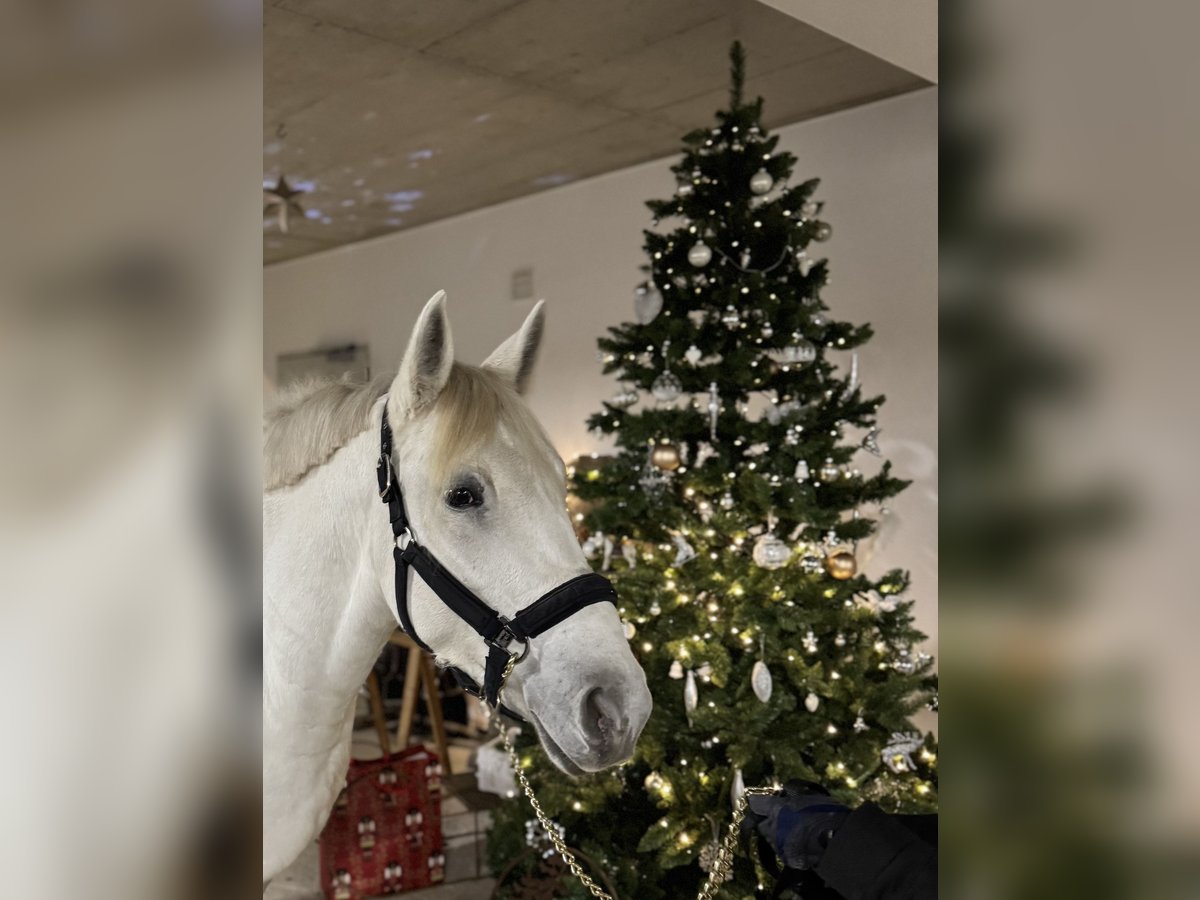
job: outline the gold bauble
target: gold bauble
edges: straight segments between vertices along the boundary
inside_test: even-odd
[[[829,575],[838,580],[847,580],[853,577],[857,571],[857,562],[853,550],[848,547],[835,547],[826,554],[824,561],[825,568]]]
[[[671,471],[679,468],[681,464],[681,457],[679,448],[674,443],[662,443],[656,445],[651,452],[651,460],[654,465],[662,470]]]

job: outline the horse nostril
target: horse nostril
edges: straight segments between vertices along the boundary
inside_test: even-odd
[[[610,694],[599,686],[590,690],[585,697],[583,707],[583,723],[591,737],[600,741],[608,740],[619,727],[619,714],[618,709]]]

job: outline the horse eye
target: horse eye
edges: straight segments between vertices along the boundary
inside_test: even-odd
[[[483,503],[481,490],[465,486],[459,486],[448,491],[446,495],[446,504],[453,509],[465,509],[479,506]]]

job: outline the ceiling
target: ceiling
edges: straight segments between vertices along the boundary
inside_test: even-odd
[[[269,264],[394,232],[671,154],[685,131],[706,125],[728,99],[728,43],[740,37],[748,51],[747,94],[766,96],[766,125],[775,127],[922,87],[927,81],[754,0],[270,0],[264,11],[264,183],[282,173],[304,190],[305,219],[293,219],[288,234],[264,221],[264,260]]]

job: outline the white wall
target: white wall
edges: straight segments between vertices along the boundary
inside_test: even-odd
[[[674,186],[667,159],[602,176],[408,231],[270,267],[264,273],[264,367],[272,377],[276,354],[353,341],[369,343],[373,371],[396,366],[420,305],[438,289],[446,289],[458,358],[477,363],[518,326],[532,304],[508,301],[512,270],[532,265],[537,296],[548,299],[547,331],[529,400],[565,459],[600,448],[583,423],[614,390],[614,382],[600,374],[595,341],[608,325],[632,318],[632,291],[640,276],[642,229],[651,226],[644,199],[669,196]],[[936,640],[937,469],[937,90],[932,88],[781,129],[781,146],[799,157],[793,182],[817,175],[834,237],[821,248],[830,259],[832,281],[823,295],[838,317],[874,323],[877,338],[860,351],[863,387],[889,395],[881,414],[882,448],[901,475],[917,482],[892,504],[893,514],[868,565],[872,573],[894,565],[913,570],[918,625]],[[862,467],[869,470],[873,458],[863,454]]]

